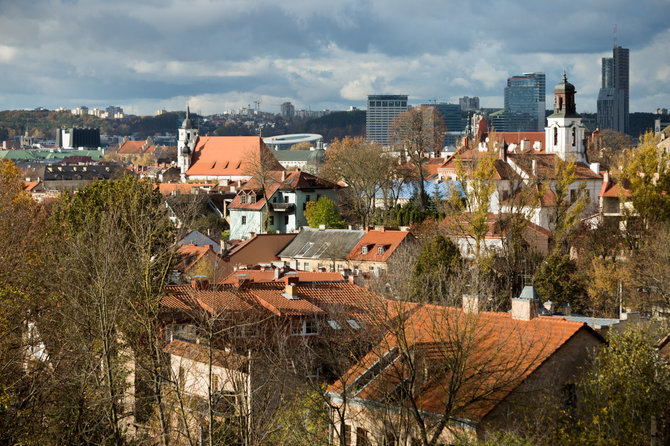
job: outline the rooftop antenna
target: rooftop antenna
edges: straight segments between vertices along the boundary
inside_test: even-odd
[[[616,48],[617,46],[617,24],[614,25],[613,34],[613,47]]]

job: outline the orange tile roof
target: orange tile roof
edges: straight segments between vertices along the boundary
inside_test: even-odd
[[[266,192],[268,199],[279,190],[314,189],[330,189],[339,188],[338,185],[305,172],[299,171],[274,171],[269,173],[269,180],[266,186]],[[251,179],[245,184],[229,206],[229,209],[239,209],[258,210],[262,209],[265,204],[260,183],[255,179]],[[256,194],[256,201],[253,203],[241,203],[241,194],[248,194],[252,192]]]
[[[556,179],[556,163],[560,158],[555,154],[534,153],[509,154],[508,159],[510,160],[531,177],[535,177],[543,179]],[[583,163],[575,163],[575,171],[574,175],[576,180],[591,179],[601,179],[601,175],[592,171],[589,166]],[[536,160],[536,169],[537,175],[532,175],[532,161]]]
[[[192,156],[191,167],[187,170],[186,175],[212,176],[243,176],[250,177],[250,163],[260,162],[261,156],[270,160],[268,168],[272,170],[284,170],[260,137],[248,136],[205,137],[198,137]]]
[[[189,359],[194,361],[208,363],[210,356],[210,348],[203,344],[197,344],[175,339],[163,348],[163,351],[168,354]],[[246,357],[235,353],[213,348],[211,352],[212,365],[229,368],[232,367],[242,370],[247,361]]]
[[[31,191],[36,188],[39,183],[39,181],[28,181],[24,182],[24,190],[27,191]]]
[[[536,153],[541,153],[534,150],[533,147],[536,142],[540,142],[540,147],[544,147],[545,139],[545,132],[495,132],[495,138],[498,143],[502,143],[504,139],[504,141],[509,145],[513,144],[520,145],[521,141],[528,140],[530,144],[530,148]]]
[[[206,311],[215,314],[225,311],[238,312],[251,310],[254,307],[232,287],[216,285],[197,286],[189,285],[170,285],[166,287],[167,295],[161,300],[161,305],[169,309],[192,311]]]
[[[207,254],[208,251],[214,252],[210,246],[203,246],[203,247],[192,244],[184,244],[179,247],[176,254],[176,262],[175,269],[182,272],[188,271],[192,267]]]
[[[401,359],[372,375],[363,375],[388,352],[392,361],[398,337],[402,335],[403,343],[410,351],[420,351],[424,355],[426,368],[431,371],[416,398],[419,409],[431,413],[441,414],[447,397],[451,396],[460,417],[476,420],[481,420],[500,402],[579,331],[587,330],[600,339],[585,323],[568,321],[561,318],[539,317],[526,321],[514,320],[509,313],[482,312],[477,315],[465,315],[461,309],[426,304],[409,306],[406,310],[404,328],[399,334],[390,329],[383,341],[344,375],[345,386],[354,392],[350,397],[378,402],[389,395],[389,391],[408,376]],[[464,375],[462,384],[455,395],[448,395],[450,372],[442,364],[458,359]],[[343,382],[339,380],[327,390],[332,393],[342,393]],[[472,350],[459,360],[459,350],[454,348],[466,346]],[[466,333],[472,334],[473,338],[466,338]]]
[[[252,269],[240,269],[223,278],[220,283],[232,284],[241,279],[249,280],[253,282],[283,282],[286,276],[293,276],[297,277],[301,283],[310,282],[319,282],[346,281],[341,273],[333,272],[316,272],[289,270],[290,271],[282,271],[276,278],[276,270],[272,269],[268,270]]]
[[[157,185],[159,190],[162,195],[168,195],[174,192],[181,194],[191,194],[194,188],[207,187],[212,187],[216,186],[216,183],[162,183]]]
[[[623,191],[623,196],[628,198],[632,197],[629,187],[625,187],[630,184],[626,184],[622,187],[617,183],[607,174],[607,181],[603,181],[603,184],[599,195],[602,197],[619,198]]]
[[[371,261],[386,262],[397,248],[410,234],[408,231],[388,230],[368,230],[363,237],[346,257],[347,260],[362,261]],[[367,253],[363,254],[362,250],[363,246],[367,247]],[[380,246],[382,249],[382,254],[378,253]]]

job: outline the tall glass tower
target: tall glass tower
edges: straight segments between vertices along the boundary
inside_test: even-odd
[[[505,102],[505,114],[506,120],[505,131],[543,131],[545,125],[546,77],[544,73],[538,72],[534,73],[525,73],[519,76],[514,76],[508,79],[504,94]]]
[[[611,129],[623,133],[629,133],[629,50],[618,46],[613,47],[613,58],[602,58],[602,66],[601,70],[602,76],[601,89],[599,93],[597,105],[597,124],[600,129]]]

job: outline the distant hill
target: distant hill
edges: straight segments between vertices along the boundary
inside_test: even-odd
[[[334,112],[318,118],[300,121],[294,121],[289,127],[289,133],[315,133],[323,135],[325,142],[330,142],[336,138],[340,139],[346,136],[364,136],[365,132],[366,111],[361,110],[347,111]]]

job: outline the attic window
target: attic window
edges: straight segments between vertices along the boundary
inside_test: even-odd
[[[252,195],[249,196],[249,203],[253,204],[254,203],[256,202],[256,196],[252,194]]]
[[[293,182],[293,178],[291,178],[287,180],[286,183],[288,185],[289,185]]]
[[[367,245],[362,245],[361,249],[361,253],[363,254],[367,254],[369,250],[369,246]]]
[[[355,330],[357,330],[361,329],[361,327],[356,320],[352,319],[348,319],[346,320],[349,325],[349,326]]]
[[[241,161],[239,161],[237,165],[236,169],[239,169],[241,165]]]
[[[314,243],[310,242],[309,242],[305,244],[296,255],[297,256],[302,256],[312,247]]]
[[[338,321],[331,319],[330,319],[326,321],[330,327],[335,330],[341,330],[342,328]]]
[[[216,165],[216,161],[214,161],[211,166],[211,170],[212,168],[213,170]]]
[[[229,161],[227,161],[224,167],[224,169],[228,167],[229,163]]]
[[[241,204],[246,204],[247,200],[247,198],[245,194],[243,192],[240,196],[240,200]]]
[[[386,248],[382,245],[379,245],[377,248],[377,253],[378,255],[382,255],[384,253],[385,249]]]

